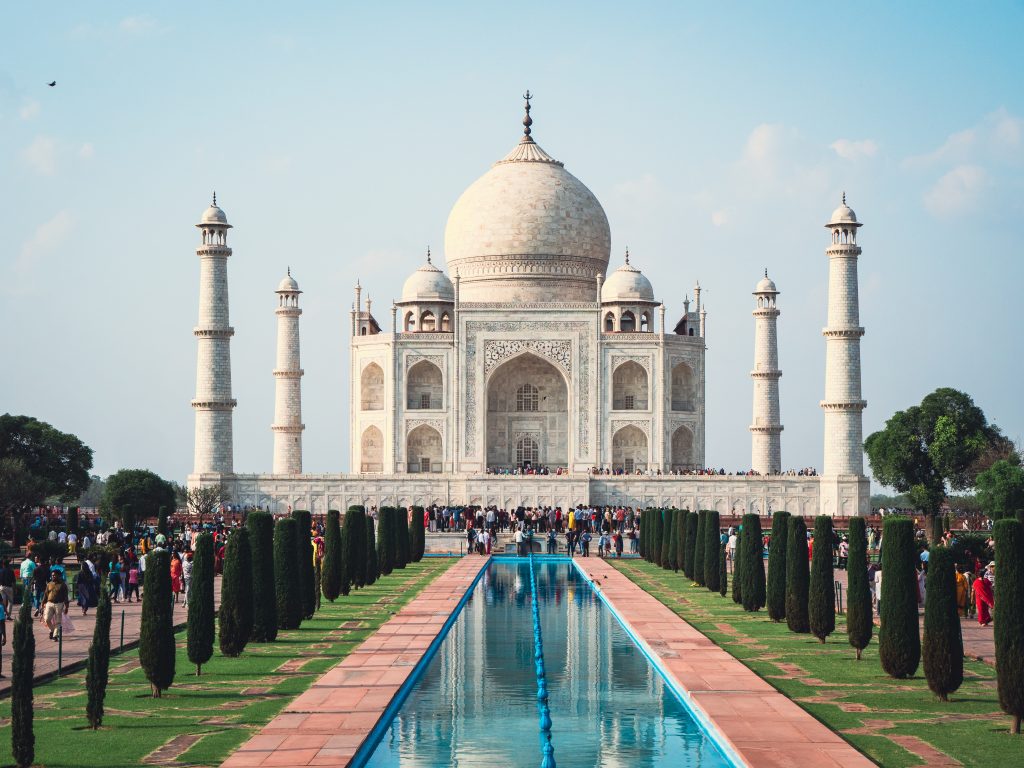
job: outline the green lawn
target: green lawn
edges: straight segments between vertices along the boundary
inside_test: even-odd
[[[332,604],[324,600],[320,611],[297,630],[280,633],[275,644],[250,644],[240,658],[230,659],[216,653],[197,678],[184,650],[185,633],[179,633],[175,684],[158,699],[150,698],[148,683],[139,667],[137,650],[111,658],[111,676],[105,703],[106,714],[100,731],[89,730],[85,715],[84,671],[41,686],[35,689],[36,763],[51,768],[60,766],[110,768],[157,764],[150,754],[166,744],[174,765],[216,766],[320,675],[331,668],[455,561],[432,557],[406,567]],[[0,702],[0,764],[11,764],[10,699]]]
[[[999,710],[994,668],[981,662],[966,661],[964,684],[948,703],[939,702],[927,687],[922,666],[912,680],[895,681],[883,674],[878,658],[877,633],[859,663],[847,641],[843,617],[838,615],[836,633],[823,645],[810,635],[791,634],[784,623],[774,624],[764,612],[746,613],[730,599],[694,586],[683,576],[639,560],[615,560],[616,567],[743,663],[883,766],[895,768],[928,764],[922,756],[931,747],[969,766],[1001,766],[1024,765],[1024,738],[1008,735],[1009,718]]]

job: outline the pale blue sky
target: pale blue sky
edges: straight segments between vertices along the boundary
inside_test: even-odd
[[[429,243],[440,256],[447,214],[460,192],[516,143],[524,89],[534,91],[534,138],[596,193],[610,217],[615,269],[627,244],[675,321],[695,280],[700,278],[708,308],[708,460],[733,470],[750,465],[752,289],[766,265],[779,286],[784,466],[821,466],[826,261],[826,221],[844,189],[862,221],[861,302],[866,434],[937,386],[962,387],[1012,438],[1022,437],[1020,325],[1024,207],[1024,12],[1020,3],[693,4],[551,3],[64,3],[4,3],[0,10],[0,321],[5,369],[0,384],[0,411],[31,414],[77,434],[95,449],[98,473],[145,466],[180,482],[191,469],[198,263],[194,225],[214,188],[233,225],[230,276],[235,396],[235,464],[237,471],[270,471],[276,287],[288,264],[301,285],[306,471],[333,472],[348,468],[348,313],[357,276],[374,299],[379,320],[390,324],[388,307]]]

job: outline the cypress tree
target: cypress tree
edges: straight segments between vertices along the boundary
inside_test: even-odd
[[[278,520],[275,527],[273,545],[273,568],[275,580],[275,595],[277,624],[279,629],[289,630],[299,628],[302,618],[301,588],[298,569],[295,564],[297,545],[296,540],[298,526],[293,518]]]
[[[719,591],[721,596],[724,597],[728,594],[728,578],[726,552],[726,545],[721,543],[719,553],[719,563],[720,567],[719,574]]]
[[[348,595],[356,581],[356,576],[361,566],[362,570],[358,573],[360,584],[365,583],[365,563],[360,563],[357,552],[362,542],[365,538],[365,533],[360,529],[359,520],[363,517],[362,507],[350,507],[346,512],[341,532],[341,564],[339,586],[342,595]]]
[[[252,560],[248,529],[243,527],[231,533],[227,541],[221,586],[221,602],[219,612],[219,645],[222,654],[229,657],[237,657],[242,653],[251,636],[253,624],[253,605],[251,577],[252,573]]]
[[[870,643],[874,628],[870,586],[868,582],[868,573],[866,523],[863,517],[852,517],[849,522],[849,547],[847,569],[846,622],[850,645],[856,649],[857,659],[861,658],[862,650]]]
[[[248,514],[246,524],[250,534],[253,571],[252,583],[254,594],[260,597],[254,602],[252,642],[275,642],[278,629],[275,570],[274,563],[274,520],[269,512],[256,511]]]
[[[704,568],[707,522],[708,512],[705,510],[699,510],[697,517],[697,524],[696,537],[693,561],[693,573],[691,577],[694,583],[700,586],[704,586]]]
[[[314,574],[316,589],[316,601],[315,610],[319,611],[321,607],[322,563],[322,557],[315,560]]]
[[[163,690],[170,687],[174,680],[176,648],[173,628],[170,568],[170,555],[167,551],[157,550],[147,555],[144,583],[144,599],[142,607],[139,646],[140,663],[151,685],[153,698],[159,698]]]
[[[108,591],[100,587],[93,636],[88,655],[86,678],[87,701],[86,712],[91,729],[98,729],[102,723],[104,711],[104,701],[108,681],[110,645],[111,605]]]
[[[766,605],[769,618],[773,621],[779,622],[786,618],[786,556],[788,540],[789,512],[779,511],[773,514],[772,521],[772,529],[770,541],[766,590]]]
[[[315,612],[316,590],[314,575],[313,550],[311,535],[311,515],[309,511],[303,510],[295,510],[291,513],[297,524],[296,535],[296,551],[292,566],[298,565],[301,615],[303,619],[311,618]]]
[[[835,629],[835,596],[833,562],[833,530],[831,516],[820,515],[815,518],[814,546],[813,550],[810,577],[808,609],[809,624],[812,634],[825,644],[826,639]]]
[[[411,562],[419,562],[422,560],[425,550],[424,508],[419,506],[412,506],[411,535]]]
[[[675,573],[684,570],[686,538],[688,519],[690,515],[689,511],[684,509],[678,512],[676,516],[677,543],[676,552],[676,561],[674,565]]]
[[[367,551],[363,545],[366,539],[366,528],[369,517],[362,506],[357,506],[356,510],[353,551],[353,562],[348,566],[351,579],[354,585],[361,588],[367,584],[366,572],[368,567],[367,562]]]
[[[166,536],[168,535],[168,509],[164,506],[160,506],[158,512],[158,517],[157,532]]]
[[[914,527],[912,519],[891,516],[884,523],[882,548],[883,580],[880,612],[881,626],[879,633],[879,654],[884,671],[894,678],[911,678],[916,671],[920,660],[920,639],[918,609],[918,588],[916,572],[917,551],[914,539]]]
[[[341,576],[342,562],[341,531],[339,519],[341,513],[337,510],[329,510],[326,523],[324,553],[321,576],[321,584],[323,595],[331,602],[337,599],[341,590],[342,574]]]
[[[695,511],[687,513],[686,520],[686,534],[684,542],[684,554],[683,567],[684,573],[688,578],[693,579],[694,575],[695,551],[698,534],[698,524],[699,514]]]
[[[397,523],[396,527],[397,559],[396,561],[397,567],[404,569],[411,560],[411,543],[409,523],[409,513],[407,507],[399,507],[395,509],[395,514]]]
[[[741,576],[742,572],[742,555],[743,551],[741,546],[739,546],[739,541],[742,535],[741,528],[737,533],[737,546],[734,553],[733,572],[731,596],[734,603],[742,606],[742,586],[743,580]]]
[[[922,656],[925,675],[930,689],[944,702],[948,701],[948,695],[958,689],[963,681],[963,648],[961,626],[956,601],[955,556],[948,547],[934,546],[930,551],[927,577]]]
[[[704,583],[709,591],[716,592],[720,590],[720,569],[719,556],[721,548],[720,517],[717,511],[712,510],[707,513],[705,525],[704,570]]]
[[[645,518],[645,514],[639,514],[636,519],[636,523],[638,538],[638,553],[640,557],[645,560],[647,559],[646,535],[648,528]]]
[[[13,649],[11,691],[11,721],[12,753],[18,768],[26,768],[34,763],[33,688],[35,649],[31,600],[26,598],[22,603],[18,619],[13,628]]]
[[[786,559],[786,619],[789,630],[796,633],[810,633],[808,610],[809,570],[806,525],[802,515],[793,515],[789,522]]]
[[[667,510],[667,519],[669,527],[668,536],[668,551],[667,556],[663,561],[663,568],[670,570],[675,570],[678,550],[678,526],[677,519],[681,514],[680,510],[673,509]]]
[[[671,547],[673,524],[673,509],[664,509],[661,511],[662,517],[661,556],[659,564],[663,568],[670,569],[672,556]]]
[[[378,526],[377,557],[379,568],[379,574],[383,576],[389,575],[393,569],[392,550],[390,542],[391,534],[391,522],[392,518],[389,507],[380,507],[378,514]]]
[[[365,514],[365,540],[364,542],[365,550],[364,554],[366,567],[365,576],[365,581],[366,587],[374,584],[378,577],[379,573],[379,569],[376,550],[376,537],[374,520],[371,515]]]
[[[743,530],[739,545],[744,548],[742,558],[743,568],[741,575],[743,582],[741,587],[743,607],[747,611],[757,611],[765,605],[766,593],[766,584],[763,557],[763,537],[759,515],[748,513],[743,516]]]
[[[1012,717],[1011,733],[1019,735],[1024,714],[1024,527],[1014,518],[1006,518],[996,522],[994,527],[995,547],[995,557],[999,572],[995,585],[994,602],[1000,612],[994,628],[996,670],[999,700],[1002,710]]]
[[[77,534],[79,527],[79,507],[71,507],[68,511],[66,526],[66,531],[68,534],[75,533]]]
[[[196,539],[193,560],[192,577],[188,595],[187,632],[187,654],[191,663],[195,664],[197,677],[201,674],[201,666],[212,658],[215,629],[214,586],[214,548],[212,534],[202,533]]]

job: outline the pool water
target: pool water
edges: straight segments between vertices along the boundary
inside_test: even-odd
[[[539,766],[542,758],[538,713],[528,560],[490,563],[453,626],[366,764],[378,768],[398,766]],[[659,766],[717,768],[731,765],[684,707],[588,583],[568,561],[537,561],[535,567],[555,759],[558,766]]]

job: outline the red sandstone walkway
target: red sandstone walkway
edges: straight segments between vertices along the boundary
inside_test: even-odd
[[[326,673],[290,704],[260,732],[243,745],[223,763],[223,768],[262,766],[346,766],[424,654],[487,560],[467,557],[453,565],[335,667]]]
[[[577,560],[632,631],[646,646],[649,653],[688,695],[694,708],[702,712],[751,768],[776,768],[796,766],[800,768],[860,768],[875,765],[840,737],[762,679],[609,564],[599,559]]]

